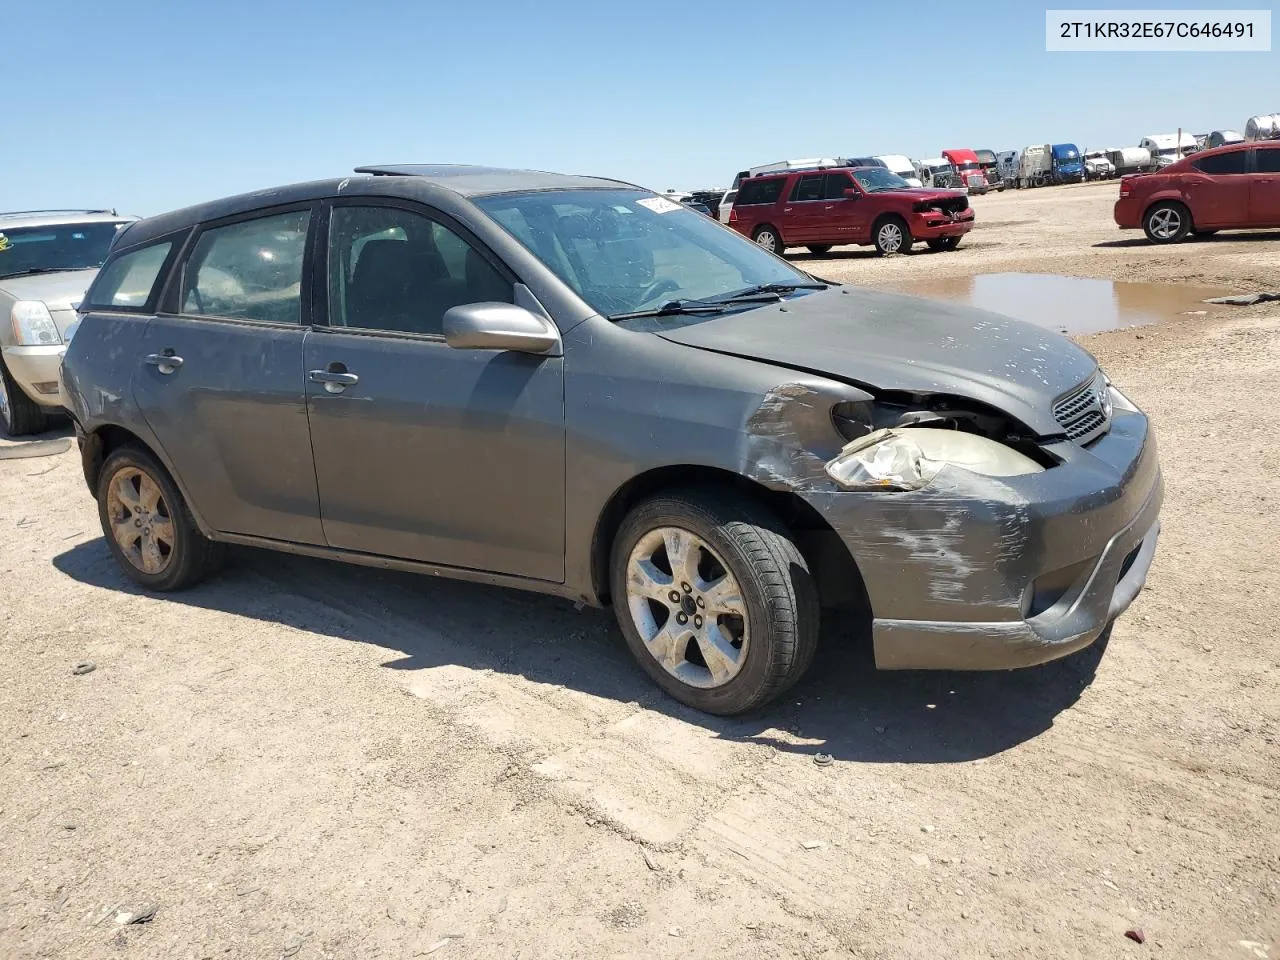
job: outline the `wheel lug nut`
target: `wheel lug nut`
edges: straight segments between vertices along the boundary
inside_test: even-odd
[[[682,588],[685,593],[691,593],[692,589],[690,584],[686,582],[682,583]]]
[[[694,619],[694,623],[695,627],[700,629],[703,625],[703,618],[699,615],[695,615]]]
[[[677,622],[682,625],[686,624],[688,621],[688,617],[683,613],[677,614]]]
[[[700,608],[705,608],[705,603],[704,598],[701,596],[696,597],[696,605]]]
[[[678,603],[680,600],[680,595],[678,591],[672,590],[669,595],[670,600],[674,603]]]

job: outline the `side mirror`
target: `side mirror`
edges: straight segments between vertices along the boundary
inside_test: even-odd
[[[861,194],[856,188],[849,187],[844,189],[843,194],[846,199],[858,199]]]
[[[558,330],[549,320],[519,305],[497,302],[481,302],[456,306],[445,312],[442,323],[444,336],[448,345],[456,349],[476,349],[512,351],[536,354],[558,353],[561,342]]]

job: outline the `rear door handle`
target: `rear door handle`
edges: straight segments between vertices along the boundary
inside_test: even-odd
[[[311,382],[323,384],[325,390],[331,393],[342,393],[347,386],[355,385],[359,380],[358,375],[343,371],[325,370],[309,370],[308,377]]]
[[[144,359],[145,363],[156,367],[161,374],[170,375],[184,364],[183,358],[170,353],[162,353],[160,354],[149,354]]]

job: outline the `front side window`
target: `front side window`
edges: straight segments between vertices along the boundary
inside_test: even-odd
[[[90,307],[111,308],[141,308],[148,302],[161,270],[174,245],[170,240],[140,248],[116,257],[99,274],[86,297],[86,302]]]
[[[573,190],[496,195],[475,199],[475,204],[519,241],[593,308],[606,316],[648,309],[675,300],[725,297],[765,283],[792,284],[813,283],[812,279],[767,253],[742,236],[697,213],[641,190]],[[752,183],[749,179],[741,187],[739,206]],[[688,318],[672,317],[672,322],[688,322]]]
[[[1192,161],[1192,166],[1202,173],[1209,175],[1223,175],[1244,174],[1246,170],[1246,151],[1242,150],[1215,155],[1202,156]]]
[[[1259,148],[1255,150],[1256,166],[1256,172],[1269,174],[1280,173],[1280,148]]]
[[[825,179],[825,198],[829,200],[841,200],[845,198],[845,190],[853,188],[853,184],[847,173],[828,173]]]
[[[7,228],[0,222],[0,278],[21,275],[97,268],[101,266],[117,233],[127,223],[113,221]]]
[[[300,292],[310,210],[300,210],[240,222],[205,230],[201,233],[184,269],[181,309],[184,314],[295,324],[300,322]]]
[[[442,335],[444,313],[453,306],[481,302],[513,302],[514,287],[478,249],[446,226],[419,213],[395,207],[375,206],[336,206],[331,213],[328,256],[330,325],[426,335]]]
[[[824,175],[818,174],[799,178],[792,191],[790,199],[794,202],[810,201],[823,199],[824,189]]]

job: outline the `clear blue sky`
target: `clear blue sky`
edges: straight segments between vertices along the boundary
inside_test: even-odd
[[[242,190],[345,173],[360,163],[430,161],[520,166],[621,177],[658,189],[724,184],[741,167],[788,157],[898,153],[920,157],[958,146],[1016,149],[1029,143],[1072,141],[1085,148],[1134,144],[1147,133],[1242,127],[1249,115],[1280,110],[1280,54],[1069,54],[1044,52],[1044,3],[967,0],[953,2],[652,2],[636,5],[570,0],[449,3],[397,0],[298,3],[170,0],[14,0],[0,4],[0,37],[7,69],[0,151],[0,209],[108,204],[142,216]],[[1209,3],[1122,4],[1112,6],[1207,7]]]

